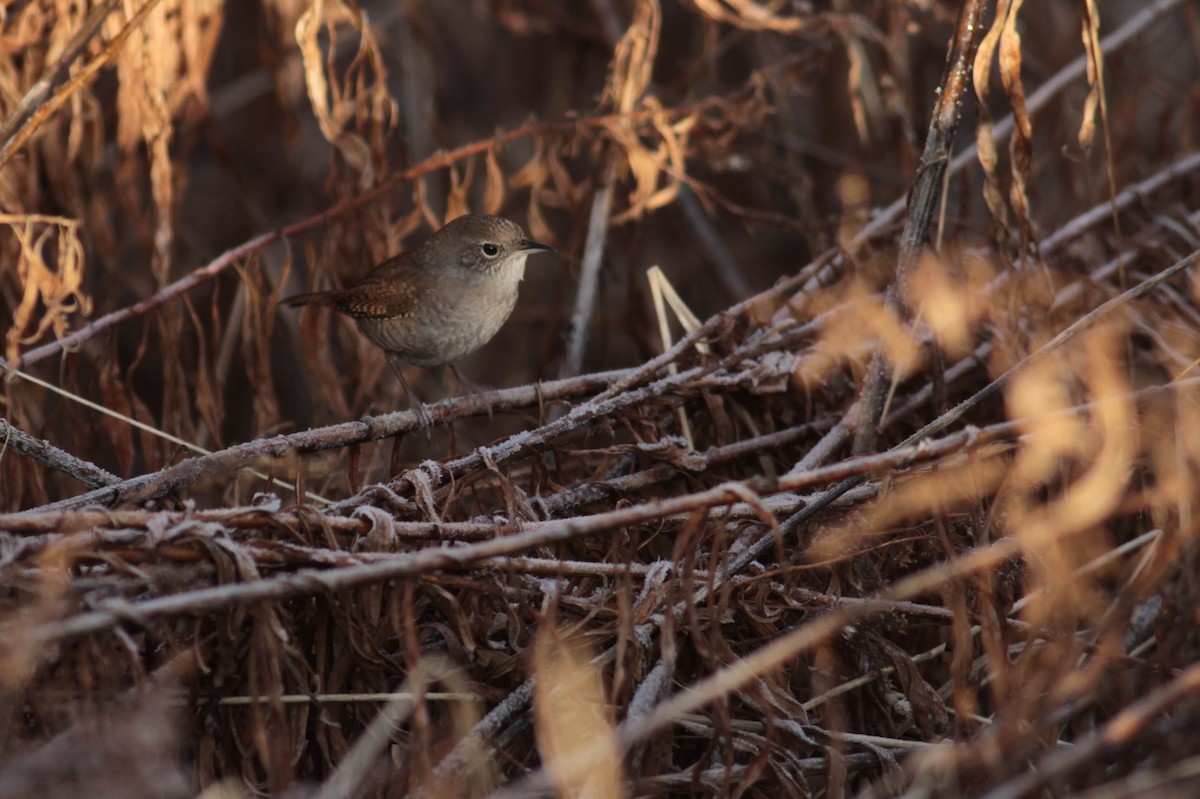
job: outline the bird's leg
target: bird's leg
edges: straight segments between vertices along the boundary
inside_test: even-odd
[[[452,372],[459,387],[460,392],[476,395],[480,395],[486,393],[490,388],[477,384],[465,377],[455,364],[449,362],[448,367]],[[489,421],[493,419],[493,408],[489,402],[487,409]]]
[[[453,362],[446,365],[453,374],[459,388],[462,393],[478,394],[484,393],[489,390],[487,386],[483,386],[472,381],[465,376],[457,367]]]
[[[409,385],[403,373],[404,362],[396,355],[388,352],[387,356],[388,362],[399,381],[405,393],[410,408],[416,416],[420,425],[426,429],[427,439],[431,436],[430,429],[433,424],[433,419],[428,409]]]

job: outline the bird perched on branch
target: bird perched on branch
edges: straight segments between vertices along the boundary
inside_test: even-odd
[[[282,300],[288,306],[325,305],[353,318],[362,334],[383,349],[422,427],[432,425],[432,416],[407,383],[403,373],[404,363],[427,367],[449,365],[459,375],[453,363],[485,345],[498,331],[514,309],[528,255],[554,248],[527,238],[518,223],[491,215],[465,215],[452,220],[421,245],[382,262],[357,282],[345,288],[297,295]]]

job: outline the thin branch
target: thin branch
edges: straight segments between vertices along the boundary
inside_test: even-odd
[[[983,32],[983,18],[990,4],[985,0],[970,0],[962,5],[943,76],[937,91],[937,98],[917,175],[912,190],[908,214],[899,243],[899,254],[896,269],[888,288],[886,306],[893,311],[902,314],[909,277],[927,243],[930,226],[940,198],[962,107],[971,84],[971,66]],[[853,449],[856,454],[872,448],[876,439],[891,371],[882,349],[878,349],[872,359],[860,396]]]
[[[876,595],[877,603],[869,601],[837,609],[796,627],[712,674],[699,680],[660,704],[651,713],[618,725],[618,738],[625,751],[672,726],[677,720],[727,696],[756,679],[777,669],[834,636],[847,627],[880,612],[887,612],[894,602],[911,600],[937,590],[948,582],[997,566],[1021,554],[1019,543],[1012,537],[973,550],[946,563],[927,567],[900,580]],[[513,799],[541,794],[552,785],[549,774],[542,769],[492,794],[492,799]],[[594,744],[580,746],[555,761],[556,774],[573,773],[593,755]]]
[[[78,33],[67,46],[77,48],[68,62],[59,61],[51,74],[43,77],[21,102],[30,101],[32,105],[14,112],[6,121],[4,130],[12,129],[0,145],[0,169],[8,164],[44,122],[68,101],[74,92],[88,82],[104,66],[114,58],[134,31],[138,29],[161,0],[147,0],[106,46],[101,54],[85,65],[75,77],[69,79],[69,67],[101,25],[111,10],[120,3],[111,1],[93,10]],[[45,86],[38,89],[44,80]]]
[[[612,198],[613,162],[610,158],[603,185],[594,194],[587,235],[581,265],[575,307],[571,318],[566,356],[562,374],[568,376],[577,374],[581,371],[589,326],[596,302],[600,269],[602,264],[611,214]]]
[[[29,457],[50,468],[72,477],[90,488],[115,485],[121,481],[119,477],[44,440],[37,439],[16,428],[4,418],[0,418],[0,460],[8,447],[22,455]]]
[[[12,109],[0,129],[0,166],[7,159],[4,153],[11,149],[10,144],[19,131],[30,121],[36,111],[46,103],[54,92],[69,78],[70,68],[99,30],[109,14],[121,5],[121,0],[108,0],[93,8],[58,57]]]
[[[1100,48],[1107,58],[1134,41],[1150,25],[1164,16],[1166,12],[1181,4],[1184,0],[1154,0],[1124,22],[1121,27],[1100,40]],[[1051,76],[1027,98],[1027,109],[1031,116],[1049,105],[1051,101],[1086,74],[1086,56],[1082,54]],[[906,193],[874,216],[845,249],[853,251],[895,223],[908,206],[908,197]],[[977,162],[978,150],[976,143],[971,143],[949,162],[949,175],[955,175]],[[1011,113],[996,123],[991,131],[997,145],[1003,143],[1012,133],[1014,121]],[[1105,204],[1105,210],[1111,210],[1111,205]]]
[[[112,506],[125,503],[136,504],[186,489],[202,481],[257,464],[265,464],[296,455],[329,450],[391,437],[421,428],[420,422],[412,411],[402,411],[295,433],[250,441],[207,455],[190,459],[150,474],[137,477],[81,495],[46,505],[26,512],[69,509],[93,505]],[[560,399],[594,391],[627,372],[617,371],[588,375],[540,384],[451,398],[429,405],[428,409],[437,423],[500,411],[536,406],[542,401]]]

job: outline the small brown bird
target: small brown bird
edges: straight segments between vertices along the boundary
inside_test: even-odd
[[[432,425],[431,415],[403,378],[403,362],[426,367],[450,364],[483,346],[495,335],[514,309],[528,254],[554,249],[527,238],[519,225],[507,219],[486,215],[465,215],[452,220],[416,249],[401,253],[379,264],[359,281],[345,288],[297,295],[282,300],[286,305],[325,305],[353,318],[365,336],[383,349],[423,427]]]

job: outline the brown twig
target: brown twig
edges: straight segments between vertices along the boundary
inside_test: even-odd
[[[969,0],[962,5],[946,63],[917,175],[912,189],[908,215],[900,239],[897,266],[887,293],[886,306],[895,312],[902,313],[909,277],[926,245],[929,229],[940,199],[953,141],[964,102],[971,84],[971,65],[983,31],[983,18],[990,4],[985,0]],[[875,443],[891,371],[880,349],[872,359],[860,396],[853,449],[857,453],[870,449]]]
[[[420,423],[413,411],[402,411],[295,433],[251,441],[200,457],[187,460],[159,471],[127,480],[81,495],[27,511],[34,512],[84,507],[88,505],[112,506],[125,503],[140,503],[185,489],[205,480],[262,462],[268,462],[299,454],[323,451],[390,437],[418,429]],[[436,422],[442,422],[504,410],[536,406],[540,401],[560,399],[590,392],[609,383],[627,372],[617,371],[583,376],[539,384],[447,399],[427,407]]]
[[[669,727],[686,714],[697,712],[714,701],[719,701],[760,676],[772,672],[852,625],[878,612],[886,612],[894,602],[910,600],[933,591],[950,580],[992,568],[1019,555],[1020,547],[1016,539],[1008,538],[987,546],[978,548],[947,563],[928,567],[898,581],[875,597],[880,603],[867,601],[830,612],[798,626],[744,657],[697,681],[660,704],[650,713],[619,725],[618,738],[624,751]],[[513,799],[541,794],[553,784],[544,768],[490,795],[495,799]],[[592,755],[592,745],[584,745],[557,760],[555,766],[556,773],[570,773]]]
[[[55,446],[47,441],[38,439],[25,433],[12,425],[6,419],[0,418],[0,457],[2,459],[4,450],[10,447],[16,452],[33,459],[50,468],[72,477],[91,488],[113,485],[120,482],[120,478],[88,461],[77,457]]]
[[[33,118],[40,108],[44,107],[56,90],[68,80],[70,68],[99,30],[109,14],[121,5],[121,0],[107,0],[103,3],[95,6],[52,64],[12,109],[0,127],[0,166],[6,163],[15,149],[20,146],[20,142],[14,142],[14,138]],[[26,140],[28,136],[23,136],[22,141]]]
[[[1037,791],[1047,783],[1063,777],[1103,757],[1108,758],[1121,751],[1138,745],[1142,740],[1139,734],[1153,722],[1173,708],[1187,707],[1185,701],[1200,691],[1200,663],[1189,667],[1165,685],[1160,686],[1148,695],[1126,706],[1097,731],[1089,734],[1070,748],[1055,750],[1012,779],[993,788],[983,795],[981,799],[1019,799]]]
[[[586,516],[552,521],[527,523],[516,529],[511,522],[502,526],[503,537],[453,548],[435,548],[399,555],[385,563],[366,564],[317,572],[310,570],[258,582],[240,583],[190,591],[135,603],[116,601],[102,608],[37,628],[37,639],[46,642],[98,631],[126,621],[144,625],[155,619],[181,613],[201,613],[241,604],[277,600],[314,591],[334,591],[446,569],[467,567],[492,558],[507,556],[538,546],[548,546],[579,537],[706,508],[722,506],[744,499],[747,491],[757,494],[793,491],[844,479],[848,476],[902,468],[957,452],[1012,433],[1014,423],[1003,423],[983,435],[977,430],[962,431],[935,442],[851,459],[802,474],[790,475],[777,481],[759,479],[720,485],[707,490]]]

